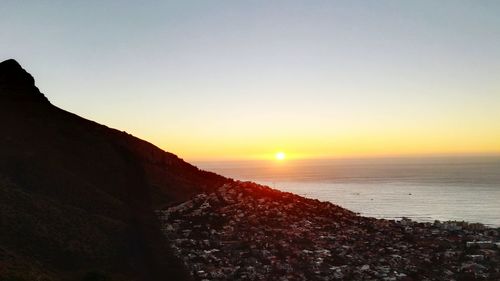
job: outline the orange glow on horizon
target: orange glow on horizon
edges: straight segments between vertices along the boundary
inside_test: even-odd
[[[403,128],[397,129],[382,128],[378,130],[364,131],[354,129],[344,132],[313,131],[301,132],[290,130],[287,135],[283,130],[283,135],[271,132],[264,134],[252,134],[245,131],[235,131],[230,135],[223,132],[201,131],[191,130],[187,131],[163,130],[138,130],[132,134],[141,138],[145,139],[167,151],[175,154],[186,161],[239,160],[256,160],[279,161],[276,153],[281,152],[285,153],[285,161],[290,161],[302,159],[359,158],[430,156],[437,155],[500,155],[500,130],[493,130],[477,127],[472,134],[470,130],[463,128],[439,128],[435,127],[419,128]]]

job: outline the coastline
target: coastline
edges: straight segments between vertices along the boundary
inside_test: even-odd
[[[172,241],[172,246],[177,256],[181,258],[195,280],[395,280],[496,280],[500,278],[500,228],[490,228],[481,224],[449,222],[421,223],[406,219],[398,221],[365,217],[331,203],[307,198],[249,182],[237,182],[221,187],[214,192],[198,194],[193,198],[178,205],[157,211],[162,223],[162,229],[167,238]]]
[[[392,219],[399,220],[403,218],[408,218],[419,222],[450,221],[474,223],[480,223],[493,228],[500,227],[500,206],[496,203],[500,195],[500,188],[493,186],[466,186],[423,184],[417,184],[404,182],[368,183],[288,182],[272,182],[258,181],[257,183],[275,188],[281,191],[292,193],[309,198],[333,203],[365,216],[383,219]]]
[[[500,227],[500,206],[497,202],[500,197],[500,156],[477,156],[459,157],[450,157],[348,159],[300,160],[288,160],[284,162],[268,161],[210,162],[196,163],[203,169],[210,170],[231,178],[251,181],[310,198],[331,202],[366,216],[390,219],[406,217],[422,222],[432,222],[436,220],[446,221],[450,220],[476,222],[495,227]]]

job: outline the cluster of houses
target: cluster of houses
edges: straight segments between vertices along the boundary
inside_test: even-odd
[[[170,240],[177,256],[182,259],[195,280],[393,280],[500,280],[500,231],[477,224],[458,222],[419,223],[407,219],[399,220],[387,220],[363,217],[333,204],[279,191],[250,182],[235,182],[223,186],[211,193],[199,194],[186,202],[158,211],[164,233]]]

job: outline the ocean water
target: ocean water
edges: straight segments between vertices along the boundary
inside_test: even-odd
[[[463,157],[388,158],[370,159],[295,160],[275,161],[237,161],[203,162],[196,163],[200,168],[212,171],[236,179],[253,181],[273,187],[277,189],[324,201],[329,201],[365,216],[394,219],[406,217],[419,221],[450,220],[477,222],[500,228],[500,156],[469,156]]]

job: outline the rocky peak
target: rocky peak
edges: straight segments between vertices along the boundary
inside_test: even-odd
[[[48,102],[48,101],[35,85],[35,79],[25,70],[21,66],[15,59],[10,59],[0,62],[0,98],[6,98],[18,100],[27,100]]]

